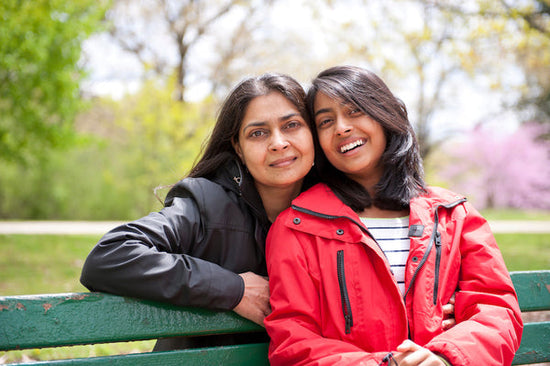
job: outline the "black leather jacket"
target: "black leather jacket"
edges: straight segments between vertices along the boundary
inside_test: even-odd
[[[120,295],[167,302],[184,306],[196,306],[221,310],[232,310],[240,301],[244,292],[244,283],[238,274],[249,271],[262,275],[267,275],[265,260],[265,240],[270,224],[258,194],[249,175],[243,173],[238,161],[231,161],[210,180],[203,178],[186,178],[177,183],[169,192],[162,210],[116,228],[104,235],[88,255],[81,274],[81,283],[92,291],[101,291]],[[197,345],[173,340],[162,347],[156,349],[173,349]]]

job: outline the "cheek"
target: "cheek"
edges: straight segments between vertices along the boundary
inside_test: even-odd
[[[321,148],[325,154],[330,153],[330,140],[328,134],[323,132],[319,132],[321,133],[318,133],[318,138],[319,144]]]
[[[259,151],[255,147],[250,145],[245,145],[247,146],[241,146],[241,155],[240,155],[242,159],[246,164],[249,169],[252,168],[252,170],[257,163],[261,160],[261,151]]]
[[[306,152],[310,152],[313,154],[314,154],[314,150],[313,135],[309,132],[303,137],[301,145]]]

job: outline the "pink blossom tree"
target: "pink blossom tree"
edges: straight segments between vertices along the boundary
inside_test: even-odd
[[[452,146],[448,152],[451,157],[450,163],[441,172],[441,177],[448,181],[450,188],[468,196],[478,208],[512,208],[535,209],[550,209],[550,141],[536,138],[542,135],[549,126],[532,123],[525,123],[512,134],[503,135],[496,131],[479,126],[473,129],[465,141]]]

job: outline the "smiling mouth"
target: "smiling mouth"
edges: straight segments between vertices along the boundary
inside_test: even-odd
[[[290,165],[293,162],[298,158],[294,157],[291,157],[293,158],[280,159],[269,164],[270,167],[282,167]]]
[[[341,153],[345,153],[354,149],[365,144],[365,140],[361,139],[355,141],[344,145],[340,147],[340,151]]]

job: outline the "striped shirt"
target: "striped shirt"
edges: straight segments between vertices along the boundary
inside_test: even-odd
[[[410,240],[408,236],[409,228],[409,216],[400,218],[359,218],[376,240],[388,259],[392,271],[397,281],[398,287],[404,296],[405,286],[404,280],[405,278],[405,269],[406,263],[410,249]]]

